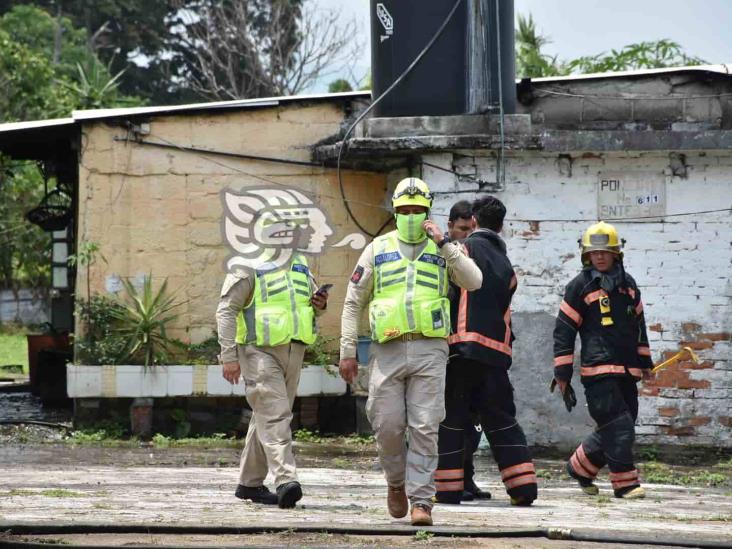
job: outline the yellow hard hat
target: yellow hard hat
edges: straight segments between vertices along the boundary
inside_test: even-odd
[[[432,205],[433,197],[428,185],[421,179],[414,177],[408,177],[400,181],[395,188],[392,198],[392,205],[395,209],[400,206],[411,205],[416,205],[431,209]]]
[[[619,239],[617,231],[613,225],[601,221],[590,226],[584,233],[580,242],[582,263],[586,265],[590,263],[588,253],[594,251],[605,251],[616,254],[621,261],[623,256],[622,249],[625,241]]]

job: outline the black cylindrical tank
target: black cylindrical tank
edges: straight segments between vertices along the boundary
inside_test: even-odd
[[[464,0],[438,40],[416,68],[375,108],[375,115],[383,117],[396,116],[448,115],[465,113],[466,104],[466,27],[467,5]],[[455,4],[455,0],[371,0],[372,86],[373,98],[380,96],[412,62],[433,36]]]
[[[403,116],[435,116],[474,113],[498,113],[501,98],[504,113],[515,113],[515,92],[513,0],[461,0],[459,6],[442,34],[419,64],[375,109],[375,115],[380,117]],[[376,99],[401,75],[428,43],[455,5],[456,0],[371,0],[372,96]]]

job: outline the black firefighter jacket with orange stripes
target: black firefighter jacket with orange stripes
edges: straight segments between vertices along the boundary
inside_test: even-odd
[[[452,334],[448,339],[450,346],[450,355],[455,355],[481,363],[496,367],[510,368],[512,358],[512,344],[514,337],[512,332],[510,304],[517,285],[515,273],[506,252],[506,245],[499,235],[489,229],[479,229],[470,235],[464,242],[465,249],[483,273],[483,282],[481,288],[470,292],[451,284],[450,294]]]
[[[613,290],[608,293],[600,287],[600,278],[591,276],[591,268],[586,268],[568,284],[556,321],[554,333],[554,375],[556,379],[569,381],[573,373],[573,358],[576,335],[579,331],[581,342],[581,379],[584,384],[603,377],[631,375],[638,380],[643,376],[641,370],[653,367],[651,358],[640,292],[633,278],[626,273]]]

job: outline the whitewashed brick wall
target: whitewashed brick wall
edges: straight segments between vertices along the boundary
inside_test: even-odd
[[[508,211],[504,234],[512,261],[519,275],[519,288],[514,301],[514,316],[518,338],[512,375],[524,430],[535,445],[571,445],[579,441],[577,427],[593,425],[582,408],[568,416],[555,396],[546,391],[552,372],[551,332],[565,284],[581,270],[577,240],[597,214],[597,189],[599,172],[635,172],[666,175],[666,214],[732,208],[732,152],[687,153],[687,178],[671,175],[668,153],[572,154],[571,168],[555,154],[515,153],[507,158],[505,191],[492,193],[506,204]],[[666,218],[666,222],[613,222],[626,242],[625,265],[642,290],[654,361],[670,356],[682,345],[690,345],[698,351],[703,364],[695,367],[687,362],[673,367],[643,386],[637,433],[643,443],[732,447],[732,282],[732,212]],[[435,168],[423,166],[423,177],[438,194],[436,201],[433,213],[444,226],[450,206],[458,200],[475,198],[473,194],[461,192],[476,189],[477,185]],[[495,159],[484,158],[466,162],[477,166],[478,180],[495,181]],[[453,170],[453,154],[424,155],[423,161]],[[462,151],[467,155],[485,155],[485,151]],[[455,161],[463,167],[467,160],[456,157]]]

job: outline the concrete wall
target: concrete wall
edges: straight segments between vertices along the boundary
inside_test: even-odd
[[[214,315],[224,274],[224,261],[229,253],[224,245],[221,227],[223,210],[220,192],[225,188],[236,190],[249,186],[268,185],[261,178],[305,191],[325,211],[333,232],[325,254],[310,261],[320,283],[334,282],[329,310],[320,322],[325,335],[338,332],[347,278],[361,251],[348,247],[330,248],[346,235],[357,231],[343,209],[335,170],[240,159],[143,146],[123,141],[128,132],[118,123],[97,122],[84,124],[80,164],[78,241],[96,241],[108,262],[98,261],[91,270],[92,293],[105,293],[116,277],[137,277],[150,273],[157,283],[165,277],[183,305],[172,335],[186,341],[199,342],[211,336],[215,328]],[[294,103],[280,107],[151,118],[148,140],[198,148],[303,161],[310,161],[309,146],[338,132],[344,118],[343,105],[334,102],[314,104]],[[379,227],[387,214],[367,204],[382,204],[386,180],[381,175],[346,171],[347,193],[352,209],[370,231]],[[78,295],[86,295],[85,271],[81,268],[76,282]]]
[[[673,176],[668,153],[570,154],[570,159],[536,153],[514,154],[507,159],[505,189],[495,193],[509,209],[504,234],[520,282],[514,302],[514,319],[517,336],[514,365],[511,371],[522,424],[532,444],[571,447],[592,427],[582,396],[579,408],[569,415],[556,395],[549,395],[548,388],[552,375],[552,329],[565,284],[581,270],[577,240],[598,213],[597,192],[599,172],[631,173],[665,180],[667,214],[729,208],[732,183],[732,153],[710,151],[687,154],[687,177]],[[639,440],[644,443],[732,447],[732,282],[732,219],[728,212],[665,218],[667,222],[613,222],[627,241],[625,265],[641,287],[654,360],[659,361],[686,344],[697,350],[703,363],[696,367],[687,362],[670,368],[643,386],[638,429]],[[424,165],[423,176],[439,194],[433,211],[444,226],[450,206],[457,200],[475,198],[476,183],[460,182],[451,174]],[[484,151],[463,151],[456,163],[473,165],[478,179],[495,182],[495,160]],[[453,170],[452,154],[424,155],[423,161]],[[574,386],[582,392],[577,378]]]
[[[0,323],[7,322],[19,322],[23,324],[41,324],[49,320],[49,306],[48,299],[44,297],[43,292],[39,292],[27,289],[19,290],[17,298],[11,290],[0,290]]]

